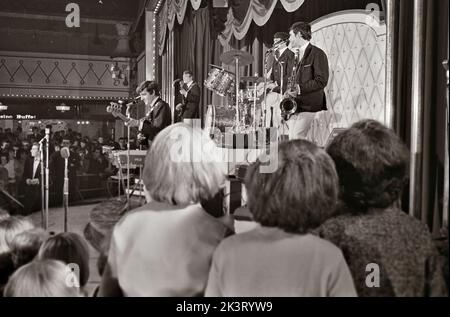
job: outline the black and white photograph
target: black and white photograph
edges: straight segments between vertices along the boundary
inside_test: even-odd
[[[449,297],[449,82],[448,59],[449,0],[0,0],[0,297],[46,297],[171,297],[171,302],[153,302],[168,312],[192,312],[203,315],[219,312],[282,312],[277,297],[296,308],[293,298],[403,297]]]

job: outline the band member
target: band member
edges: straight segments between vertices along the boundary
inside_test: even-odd
[[[294,62],[294,53],[288,48],[288,44],[289,34],[282,32],[278,32],[274,34],[274,45],[275,49],[273,53],[272,66],[269,72],[269,77],[277,86],[271,90],[277,93],[286,91],[286,87],[292,71]]]
[[[182,112],[182,119],[200,119],[200,109],[199,105],[200,101],[200,88],[198,84],[193,81],[193,75],[191,71],[185,70],[183,73],[183,85],[181,86],[180,93],[182,96],[182,103],[177,105],[176,110]]]
[[[31,156],[26,159],[24,167],[23,184],[22,183],[25,198],[23,202],[24,204],[24,210],[25,214],[29,214],[40,209],[41,207],[41,166],[39,144],[34,142],[31,149]]]
[[[292,76],[295,82],[295,87],[289,87],[283,97],[295,98],[297,105],[297,111],[287,122],[289,129],[289,139],[305,139],[316,111],[326,110],[326,99],[324,89],[327,84],[329,76],[329,69],[327,56],[324,51],[310,43],[312,37],[310,24],[303,22],[296,22],[290,28],[290,36],[289,40],[291,49],[298,58],[295,63],[296,68],[295,72]]]
[[[171,124],[171,111],[169,105],[161,99],[158,84],[154,81],[143,81],[135,91],[140,95],[142,101],[145,103],[146,111],[146,115],[142,118],[138,120],[132,119],[124,124],[134,127],[138,127],[139,131],[138,138],[141,144],[141,145],[148,146],[150,142],[154,139],[159,132]]]

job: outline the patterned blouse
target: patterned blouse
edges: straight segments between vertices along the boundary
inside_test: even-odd
[[[352,274],[357,292],[359,296],[447,296],[447,291],[443,275],[443,260],[439,255],[428,228],[417,219],[394,207],[383,209],[373,209],[363,214],[345,214],[328,220],[313,232],[333,243],[341,249]]]

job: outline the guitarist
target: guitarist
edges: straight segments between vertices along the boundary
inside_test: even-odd
[[[135,91],[140,95],[141,100],[145,103],[146,111],[146,115],[142,118],[138,120],[132,119],[125,123],[125,125],[133,127],[138,127],[139,131],[138,138],[141,144],[148,147],[151,142],[160,131],[171,124],[171,111],[169,105],[161,99],[158,84],[154,81],[143,81]]]
[[[182,96],[182,103],[176,106],[176,110],[181,113],[183,121],[194,119],[200,119],[200,109],[199,105],[200,101],[200,88],[198,84],[193,81],[193,73],[189,70],[185,70],[183,73],[183,85],[181,85],[180,93]]]

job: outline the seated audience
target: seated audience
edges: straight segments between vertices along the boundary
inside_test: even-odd
[[[352,273],[359,296],[439,296],[446,295],[444,280],[442,276],[442,264],[427,227],[418,220],[399,209],[399,199],[408,175],[408,150],[395,133],[374,120],[365,120],[354,124],[351,128],[339,134],[329,146],[327,150],[334,161],[339,176],[340,192],[340,215],[324,223],[317,231],[320,236],[332,242],[341,248]]]
[[[78,265],[79,271],[79,282],[82,289],[86,286],[89,278],[89,249],[87,243],[84,238],[77,234],[72,232],[63,232],[65,233],[60,233],[47,239],[42,245],[39,251],[38,258],[40,260],[50,259],[59,260],[67,264],[74,263]]]
[[[279,296],[355,296],[356,294],[351,275],[342,253],[335,245],[307,232],[311,229],[316,228],[332,215],[337,200],[338,190],[338,181],[333,162],[324,150],[305,140],[296,140],[280,144],[278,151],[268,157],[274,160],[277,155],[278,165],[277,170],[272,173],[266,173],[261,168],[264,164],[259,160],[248,169],[245,180],[248,198],[248,206],[255,221],[262,225],[255,229],[229,237],[218,246],[214,254],[206,290],[206,296],[246,297]]]
[[[81,296],[79,289],[74,283],[68,285],[68,273],[66,265],[63,262],[55,260],[45,260],[41,261],[33,261],[19,268],[10,278],[5,288],[4,295],[6,297],[77,297]]]
[[[185,124],[180,123],[168,127],[159,133],[147,154],[143,176],[148,203],[136,211],[127,215],[115,226],[111,239],[107,264],[103,274],[99,296],[199,296],[204,293],[213,252],[220,241],[232,231],[231,219],[221,211],[213,213],[202,208],[202,202],[212,200],[225,184],[224,166],[219,162],[216,145],[202,130],[193,128]]]

